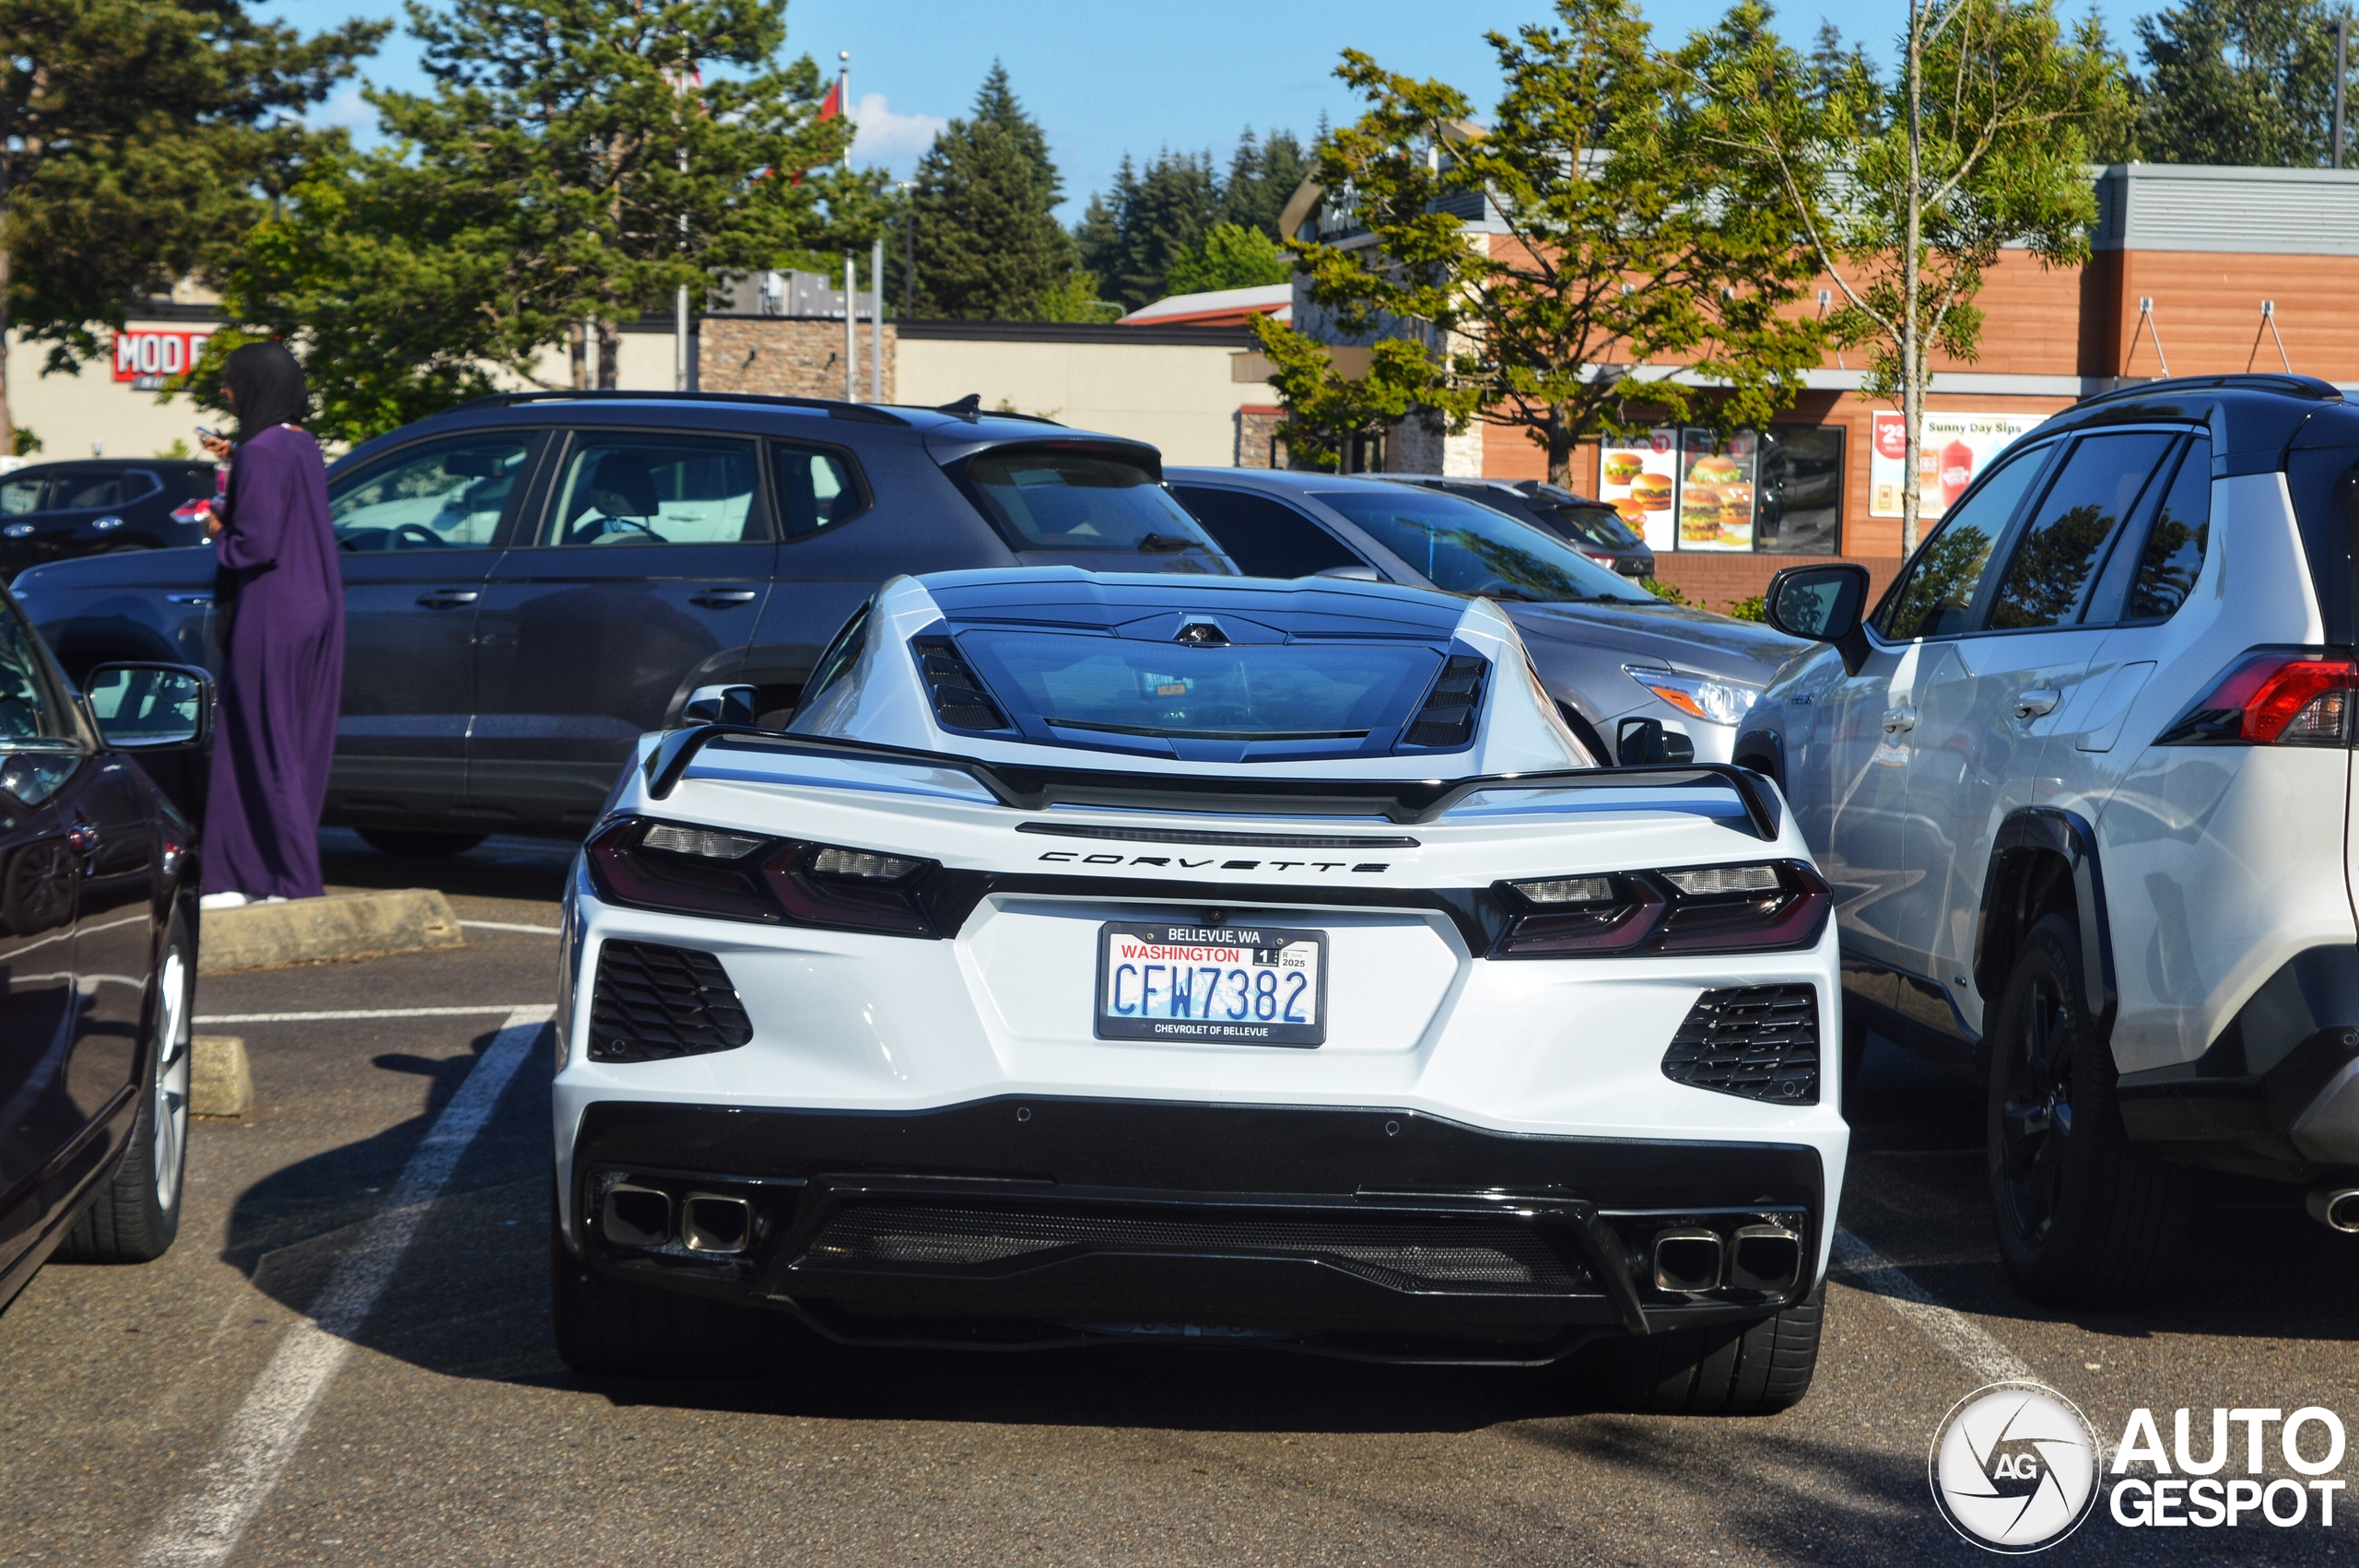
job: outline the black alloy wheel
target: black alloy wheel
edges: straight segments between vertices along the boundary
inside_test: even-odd
[[[1986,1120],[1989,1188],[2002,1264],[2018,1289],[2035,1302],[2060,1306],[2118,1306],[2136,1304],[2154,1294],[2179,1247],[2189,1211],[2187,1175],[2157,1161],[2129,1141],[2115,1096],[2116,1071],[2109,1044],[2086,1009],[2080,931],[2071,920],[2051,914],[2026,933],[1993,1016]]]

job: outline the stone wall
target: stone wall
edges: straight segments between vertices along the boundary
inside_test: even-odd
[[[1234,463],[1238,468],[1263,469],[1283,468],[1285,461],[1284,444],[1277,439],[1276,431],[1284,416],[1282,409],[1274,405],[1248,404],[1237,410],[1237,441]]]
[[[844,396],[844,325],[841,319],[707,316],[700,322],[698,384],[700,390],[832,399]],[[863,322],[858,330],[857,389],[860,401],[872,401],[871,380],[874,323]],[[890,404],[896,397],[898,333],[894,322],[884,323],[884,400]]]

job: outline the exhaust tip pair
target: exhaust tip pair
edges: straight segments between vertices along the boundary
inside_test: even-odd
[[[752,1245],[755,1226],[752,1204],[745,1199],[701,1192],[687,1193],[675,1205],[669,1192],[619,1182],[607,1190],[600,1212],[600,1230],[608,1241],[620,1246],[641,1248],[663,1247],[675,1240],[691,1252],[723,1256],[744,1254]]]
[[[1725,1287],[1761,1293],[1780,1293],[1791,1288],[1802,1273],[1802,1239],[1796,1232],[1780,1225],[1753,1224],[1740,1227],[1727,1239],[1719,1232],[1699,1227],[1669,1229],[1656,1234],[1652,1247],[1652,1281],[1657,1289],[1669,1293],[1700,1295]]]

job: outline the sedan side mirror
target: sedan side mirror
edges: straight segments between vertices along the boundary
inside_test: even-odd
[[[1848,673],[1858,673],[1869,649],[1862,625],[1870,580],[1867,568],[1851,562],[1785,568],[1775,575],[1764,596],[1765,615],[1771,626],[1789,635],[1835,646],[1842,657]]]
[[[113,750],[145,752],[199,747],[210,737],[215,693],[212,677],[202,669],[178,664],[123,662],[98,665],[88,675],[83,695],[87,708],[106,745]]]
[[[712,723],[751,726],[756,720],[755,705],[758,695],[756,687],[749,685],[714,685],[697,688],[692,691],[683,710],[683,721],[687,723]]]

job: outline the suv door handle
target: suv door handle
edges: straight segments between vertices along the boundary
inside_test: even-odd
[[[479,591],[457,589],[438,589],[420,595],[417,601],[419,605],[433,608],[463,606],[475,603],[479,597]]]
[[[749,603],[757,597],[757,591],[712,589],[692,595],[690,602],[698,606],[716,609],[739,606]]]
[[[1881,729],[1889,735],[1895,735],[1914,730],[1918,717],[1917,710],[1912,707],[1900,707],[1885,710],[1881,719]]]
[[[2013,703],[2013,713],[2016,720],[2026,720],[2044,716],[2053,711],[2060,702],[2060,693],[2051,689],[2032,689],[2020,693]]]

